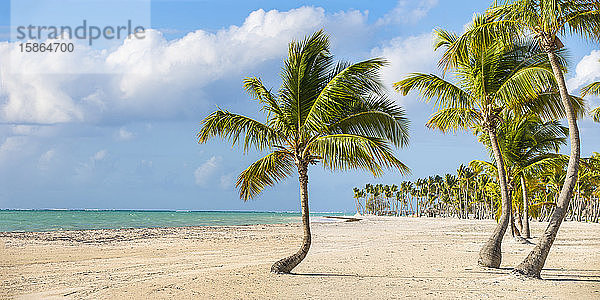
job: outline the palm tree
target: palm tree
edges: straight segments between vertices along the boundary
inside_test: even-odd
[[[502,152],[509,180],[508,184],[511,189],[516,191],[517,181],[520,181],[523,200],[523,234],[526,238],[530,238],[527,190],[525,180],[525,176],[534,172],[540,172],[542,167],[546,167],[550,165],[556,165],[561,163],[561,158],[552,152],[558,152],[561,145],[565,144],[568,130],[557,121],[551,121],[545,122],[539,117],[535,115],[517,116],[506,114],[503,117],[503,121],[498,128],[498,137],[500,148]],[[491,150],[491,144],[487,135],[481,135],[480,141]],[[475,163],[483,163],[480,161],[472,161]]]
[[[266,122],[262,123],[251,118],[219,109],[203,119],[198,136],[199,142],[204,143],[214,136],[231,140],[233,144],[242,143],[244,151],[252,147],[258,150],[270,150],[269,154],[253,163],[239,175],[236,185],[240,191],[240,199],[247,200],[253,198],[266,188],[289,176],[297,170],[299,178],[302,221],[304,234],[301,247],[295,254],[275,262],[270,271],[276,273],[288,273],[302,261],[308,253],[311,243],[308,200],[308,165],[320,163],[331,171],[354,169],[368,170],[375,176],[381,175],[384,167],[398,170],[403,174],[409,172],[409,168],[394,156],[392,146],[405,146],[408,142],[408,123],[403,109],[387,98],[378,74],[385,61],[377,58],[353,64],[342,62],[335,64],[329,50],[329,37],[321,30],[299,42],[292,40],[281,74],[283,82],[276,95],[264,86],[259,78],[245,78],[244,85],[245,90],[262,105],[261,110],[267,114]]]
[[[515,273],[531,277],[539,278],[546,259],[569,205],[576,182],[580,156],[580,142],[576,109],[570,99],[563,73],[563,69],[558,53],[564,46],[559,37],[569,34],[575,34],[587,40],[600,41],[600,3],[596,0],[510,0],[501,5],[494,5],[487,13],[488,17],[493,20],[488,26],[479,28],[485,30],[494,27],[506,37],[512,36],[516,33],[522,35],[532,35],[536,37],[542,49],[547,55],[551,65],[553,74],[559,88],[560,98],[565,111],[569,127],[569,134],[571,146],[570,158],[567,170],[567,176],[560,193],[556,208],[548,226],[535,247],[520,265],[515,268]]]
[[[456,176],[449,174],[445,174],[444,181],[442,186],[443,186],[444,193],[443,200],[446,204],[448,206],[452,205],[452,201],[454,192],[457,187],[458,180],[457,180]]]
[[[360,202],[360,199],[366,196],[365,190],[359,189],[355,187],[353,190],[354,194],[355,202],[357,213],[358,215],[362,215],[361,210],[362,212],[362,206]]]
[[[413,182],[407,181],[403,181],[400,185],[400,191],[402,194],[402,205],[403,209],[400,211],[406,211],[407,215],[408,214],[409,208],[408,204],[409,202],[410,191],[412,183]]]
[[[460,37],[453,33],[443,30],[436,30],[436,49],[442,48],[446,49],[440,65],[455,73],[456,84],[441,77],[431,74],[415,73],[394,85],[396,89],[405,95],[412,90],[419,90],[422,99],[428,102],[436,97],[435,106],[437,111],[428,121],[427,126],[444,132],[461,129],[472,129],[476,126],[483,128],[488,135],[491,142],[497,168],[503,208],[500,221],[489,240],[484,245],[479,254],[479,264],[488,267],[499,268],[501,260],[501,243],[509,221],[510,206],[505,169],[496,134],[496,128],[500,119],[500,113],[505,109],[518,111],[545,108],[549,111],[557,111],[552,105],[558,96],[554,89],[550,66],[537,45],[531,41],[523,41],[513,44],[509,44],[497,41],[482,44],[478,38]],[[447,56],[453,51],[458,43],[468,43],[466,50],[448,60]],[[475,16],[471,29],[487,22],[485,17]]]
[[[458,197],[463,199],[460,205],[463,216],[461,217],[468,219],[469,211],[468,212],[469,196],[469,184],[472,179],[478,174],[466,166],[461,164],[457,170],[457,175],[461,183],[464,183],[464,188],[461,188],[462,191]]]

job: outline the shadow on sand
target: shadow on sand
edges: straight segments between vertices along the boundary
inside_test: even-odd
[[[600,273],[600,270],[565,269],[554,269],[550,268],[548,269],[543,269],[542,278],[543,281],[561,282],[596,282],[600,283],[600,275],[574,274],[569,272],[596,272]],[[342,274],[338,273],[291,273],[288,275],[297,276],[322,277],[345,277],[368,278],[384,278],[407,279],[439,279],[446,278],[443,276],[401,276],[379,275]],[[510,275],[513,268],[507,267],[503,267],[496,269],[479,267],[479,270],[465,270],[466,273],[486,274],[503,275]],[[558,273],[560,272],[566,272],[564,273]]]

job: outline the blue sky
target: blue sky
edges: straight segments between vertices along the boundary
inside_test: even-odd
[[[81,50],[71,56],[42,56],[28,60],[14,54],[17,44],[9,41],[11,25],[10,1],[0,0],[0,208],[107,208],[223,210],[299,210],[297,179],[293,176],[250,202],[239,201],[234,186],[236,175],[262,154],[253,151],[243,156],[240,150],[218,140],[199,146],[194,139],[201,119],[218,107],[261,119],[256,106],[242,90],[241,81],[246,76],[259,76],[273,89],[279,86],[279,72],[289,41],[323,28],[332,35],[333,53],[338,58],[353,61],[379,56],[386,57],[392,64],[382,72],[386,83],[391,84],[410,72],[434,72],[437,55],[431,49],[431,30],[440,27],[459,32],[474,13],[484,11],[489,1],[422,0],[418,1],[189,1],[151,1],[150,28],[145,39]],[[310,198],[312,211],[353,211],[352,187],[369,183],[396,183],[430,175],[454,172],[459,165],[474,159],[487,159],[487,153],[470,133],[445,134],[431,131],[423,126],[433,108],[411,96],[404,97],[390,90],[392,97],[405,108],[412,123],[410,147],[397,150],[397,155],[413,170],[412,176],[403,177],[392,171],[377,179],[362,172],[331,173],[315,165],[310,171]],[[600,46],[570,38],[565,40],[570,56],[569,85],[576,94],[583,84],[600,79]],[[587,119],[580,121],[584,157],[600,149],[600,126]],[[600,103],[597,98],[589,98],[594,107]],[[99,17],[90,11],[88,18]],[[76,13],[62,8],[64,14]]]

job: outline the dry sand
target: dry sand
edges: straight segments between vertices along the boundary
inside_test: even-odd
[[[298,224],[284,225],[74,231],[43,233],[0,233],[0,298],[34,299],[81,298],[104,299],[323,299],[384,299],[388,298],[507,299],[600,299],[600,224],[564,222],[542,273],[544,280],[524,280],[509,275],[510,267],[517,265],[533,246],[517,243],[507,234],[503,247],[502,269],[484,269],[476,265],[478,250],[494,226],[494,222],[473,220],[379,217],[346,223],[342,222],[313,224],[313,245],[306,259],[295,270],[295,275],[276,275],[268,273],[272,262],[296,250],[301,239],[301,229]],[[532,222],[533,235],[541,234],[546,224]]]

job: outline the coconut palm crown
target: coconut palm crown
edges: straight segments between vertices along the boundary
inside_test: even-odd
[[[234,144],[242,144],[244,151],[252,148],[270,153],[252,164],[239,175],[236,185],[240,192],[240,198],[245,201],[255,197],[266,188],[297,172],[299,176],[301,205],[304,236],[301,248],[298,252],[275,263],[270,270],[276,273],[288,273],[303,260],[308,252],[311,241],[308,202],[308,165],[321,164],[330,171],[361,169],[369,171],[375,176],[382,175],[384,168],[394,169],[405,175],[410,169],[394,155],[393,148],[408,145],[408,122],[403,109],[388,99],[379,77],[379,69],[387,63],[383,59],[375,58],[352,64],[341,62],[335,63],[329,49],[329,37],[322,31],[318,31],[300,42],[292,41],[281,72],[282,85],[276,93],[265,87],[259,78],[251,77],[244,79],[244,89],[258,102],[266,116],[266,122],[262,123],[251,118],[220,109],[205,118],[197,135],[200,144],[214,137],[228,139]]]

